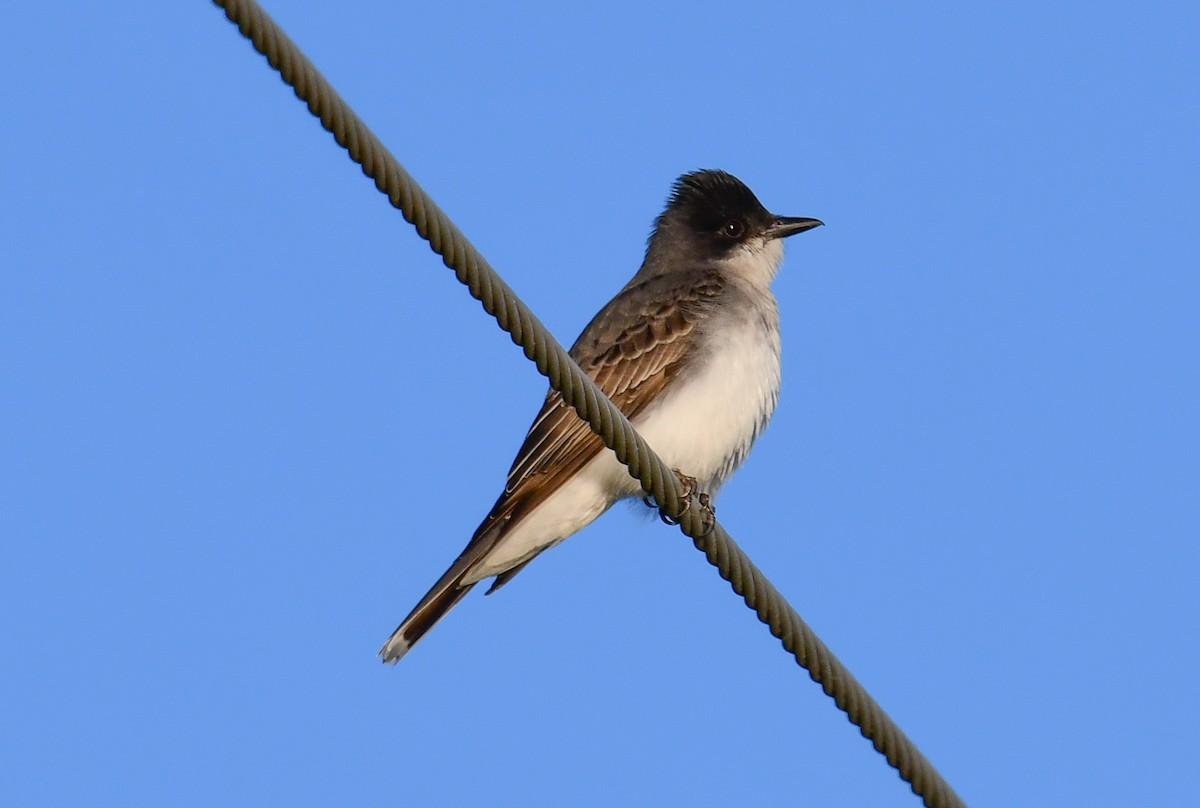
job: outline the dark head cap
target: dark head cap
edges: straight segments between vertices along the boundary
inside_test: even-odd
[[[676,253],[683,251],[702,253],[705,257],[720,257],[753,239],[769,239],[785,237],[821,225],[820,220],[777,216],[769,212],[746,185],[728,172],[708,169],[684,174],[675,183],[666,208],[656,222],[655,230],[651,237],[650,250],[654,252],[657,241],[667,242],[664,247]]]

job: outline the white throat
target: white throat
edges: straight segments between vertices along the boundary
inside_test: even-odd
[[[782,261],[783,253],[782,239],[774,238],[769,239],[755,238],[749,240],[723,262],[725,271],[733,276],[741,278],[760,288],[768,288],[778,272]]]

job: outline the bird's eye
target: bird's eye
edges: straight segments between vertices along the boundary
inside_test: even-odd
[[[744,224],[738,220],[730,220],[721,227],[721,234],[726,237],[732,239],[738,239],[744,234]]]

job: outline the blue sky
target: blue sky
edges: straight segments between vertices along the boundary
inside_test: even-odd
[[[492,599],[473,594],[395,669],[378,664],[375,649],[458,552],[494,499],[545,383],[213,5],[199,2],[25,7],[0,32],[7,110],[1,140],[3,271],[0,275],[0,626],[7,648],[0,674],[0,803],[8,805],[728,805],[916,805],[914,797],[678,532],[623,506],[547,555]],[[784,389],[775,420],[719,502],[722,523],[969,802],[975,805],[1181,805],[1193,798],[1200,464],[1197,328],[1200,189],[1199,10],[1195,3],[1105,4],[637,4],[567,7],[349,2],[272,2],[267,8],[564,343],[636,269],[650,225],[677,174],[702,166],[735,172],[777,213],[821,217],[828,227],[792,240],[776,288],[784,319]]]

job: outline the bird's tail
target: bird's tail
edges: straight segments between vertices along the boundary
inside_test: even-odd
[[[508,519],[494,519],[494,511],[476,532],[467,546],[455,561],[407,616],[380,650],[379,654],[385,663],[393,663],[399,660],[463,598],[479,579],[464,583],[478,563],[493,549],[507,523]]]
[[[466,547],[454,562],[397,628],[378,653],[385,663],[394,663],[402,657],[466,595],[479,579],[471,573],[496,545],[509,526],[513,513],[512,504],[521,500],[513,500],[505,493],[499,499],[489,515],[479,527]],[[498,579],[496,586],[505,582]]]
[[[385,663],[394,663],[402,657],[468,593],[474,584],[461,585],[461,581],[467,570],[457,570],[457,563],[434,586],[403,621],[379,651],[379,655]]]

